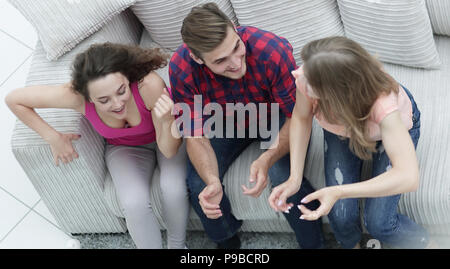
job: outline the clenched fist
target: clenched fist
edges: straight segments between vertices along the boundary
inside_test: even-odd
[[[172,100],[168,95],[162,94],[157,100],[153,109],[155,113],[155,116],[163,122],[167,120],[171,120],[173,117],[171,114],[174,107],[174,104]]]

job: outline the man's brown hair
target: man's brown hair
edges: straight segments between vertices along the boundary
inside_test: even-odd
[[[215,3],[211,2],[198,6],[194,7],[183,21],[181,32],[182,38],[184,42],[195,56],[202,59],[202,53],[209,52],[213,50],[219,46],[227,36],[227,31],[229,27],[234,28],[233,24],[226,14],[223,13]]]

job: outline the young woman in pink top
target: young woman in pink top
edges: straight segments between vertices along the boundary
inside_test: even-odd
[[[57,131],[49,125],[35,112],[34,108],[68,108],[80,112],[89,120],[96,131],[106,139],[105,160],[115,186],[123,210],[130,235],[138,248],[163,248],[159,224],[150,203],[150,182],[156,163],[160,168],[163,217],[167,227],[168,248],[184,248],[189,205],[185,180],[186,151],[180,136],[176,134],[176,128],[172,129],[174,118],[171,114],[173,104],[163,80],[153,71],[167,64],[167,58],[158,49],[144,49],[137,47],[106,43],[93,45],[87,50],[76,57],[73,63],[72,81],[62,85],[31,86],[14,90],[6,98],[6,103],[22,122],[42,136],[50,145],[56,165],[68,163],[79,157],[71,141],[81,138],[76,134],[65,134]]]
[[[430,246],[429,236],[423,228],[405,216],[398,213],[397,208],[401,193],[416,191],[419,185],[419,169],[415,150],[420,134],[420,113],[410,93],[383,70],[380,62],[373,57],[357,43],[345,37],[330,37],[308,43],[302,50],[301,55],[304,64],[292,73],[296,80],[297,89],[295,106],[291,121],[290,136],[291,174],[289,180],[273,189],[269,199],[270,206],[277,211],[285,211],[295,205],[286,203],[286,199],[297,192],[301,183],[311,130],[314,116],[324,131],[324,146],[326,187],[306,196],[301,202],[306,204],[314,200],[320,201],[321,206],[312,212],[303,205],[297,205],[302,214],[301,219],[315,220],[327,214],[336,239],[345,248],[358,248],[361,238],[360,213],[357,198],[365,198],[364,224],[370,234],[383,243],[398,247],[409,248],[422,248]],[[360,173],[363,160],[373,160],[372,178],[361,182]]]

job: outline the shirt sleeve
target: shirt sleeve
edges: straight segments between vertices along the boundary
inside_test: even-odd
[[[381,122],[386,116],[394,111],[399,109],[398,102],[398,95],[394,93],[396,92],[392,92],[388,95],[383,95],[379,97],[378,97],[373,106],[371,112],[371,118],[378,124],[382,123]]]
[[[178,59],[175,53],[169,64],[169,74],[173,100],[175,105],[175,118],[181,134],[184,137],[203,136],[203,130],[202,126],[204,121],[202,113],[203,104],[201,96],[195,88],[189,81],[192,81],[192,76],[182,69],[179,62],[183,61],[182,59]]]
[[[293,54],[292,46],[286,41],[285,42],[279,41],[277,49],[274,50],[271,55],[267,71],[266,69],[267,75],[271,80],[271,90],[274,101],[280,105],[280,109],[286,116],[290,118],[294,107],[296,98],[295,97],[296,91],[295,80],[291,73],[291,72],[295,70],[297,66]]]

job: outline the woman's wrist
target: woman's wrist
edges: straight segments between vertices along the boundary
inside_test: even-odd
[[[337,186],[333,186],[334,190],[337,200],[345,198],[345,187],[342,186],[344,185],[335,185]]]
[[[60,133],[53,129],[50,129],[50,130],[43,134],[42,137],[47,143],[51,144],[58,139],[59,139],[60,135]]]
[[[300,174],[296,173],[292,173],[291,171],[291,174],[288,180],[289,181],[297,185],[301,185],[302,181],[302,177],[303,178]]]

